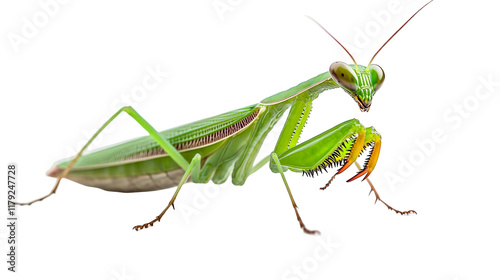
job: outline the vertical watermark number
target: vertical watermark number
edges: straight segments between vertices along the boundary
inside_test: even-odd
[[[17,259],[17,244],[16,235],[17,223],[16,208],[16,204],[14,203],[16,195],[16,182],[17,164],[9,164],[7,168],[7,226],[9,234],[7,240],[7,262],[9,271],[16,272]]]

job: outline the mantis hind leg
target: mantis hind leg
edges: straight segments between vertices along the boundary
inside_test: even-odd
[[[66,168],[58,175],[56,183],[50,193],[42,197],[27,203],[23,203],[15,202],[19,205],[30,205],[34,203],[45,199],[56,193],[61,180],[67,175],[75,163],[82,155],[85,150],[104,129],[122,112],[126,112],[130,116],[149,133],[152,138],[158,143],[183,170],[188,170],[189,164],[175,148],[172,144],[166,140],[140,115],[130,106],[126,106],[121,108],[102,125],[77,154],[74,159],[70,161]]]
[[[201,157],[199,154],[196,154],[191,161],[174,194],[165,209],[154,219],[150,222],[140,225],[139,225],[132,227],[137,231],[144,228],[148,228],[149,226],[153,226],[154,222],[159,222],[167,210],[172,206],[173,209],[175,209],[174,203],[177,196],[181,188],[191,174],[192,173],[196,174],[193,176],[197,177],[199,173],[200,169],[200,165]]]

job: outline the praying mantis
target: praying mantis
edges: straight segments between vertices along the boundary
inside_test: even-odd
[[[55,194],[63,178],[88,186],[116,192],[144,192],[176,187],[175,193],[163,211],[153,221],[132,227],[137,231],[152,226],[161,219],[170,207],[175,208],[174,203],[183,185],[188,182],[223,184],[231,175],[233,185],[243,185],[249,176],[267,164],[273,173],[279,173],[285,186],[301,229],[308,234],[320,234],[317,230],[308,230],[300,216],[285,175],[285,171],[300,172],[311,177],[335,167],[339,168],[322,189],[326,189],[336,176],[354,164],[359,171],[347,183],[360,178],[367,181],[376,198],[393,211],[401,215],[416,214],[414,210],[400,211],[393,208],[382,200],[368,177],[376,166],[381,147],[381,135],[372,127],[365,127],[356,119],[347,120],[301,143],[299,139],[312,107],[313,102],[323,91],[340,88],[352,97],[362,112],[368,112],[375,94],[384,83],[385,75],[381,67],[372,63],[377,54],[410,20],[432,1],[431,0],[414,13],[377,51],[366,66],[358,65],[354,58],[342,44],[315,20],[310,18],[342,47],[355,64],[349,64],[338,61],[331,64],[329,70],[286,90],[266,98],[258,103],[222,114],[159,132],[152,126],[131,106],[122,107],[99,128],[73,159],[57,162],[46,174],[57,179],[51,193],[27,203],[16,203],[20,205],[29,205]],[[149,135],[89,153],[82,154],[99,134],[122,112],[128,113]],[[288,116],[272,153],[256,162],[257,155],[268,134],[288,109]],[[367,155],[363,166],[359,165],[356,161],[365,151]]]

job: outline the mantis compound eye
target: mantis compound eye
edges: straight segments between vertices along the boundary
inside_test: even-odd
[[[356,74],[352,68],[347,64],[343,62],[335,62],[330,65],[329,71],[331,75],[333,80],[342,87],[347,90],[353,93],[357,91],[357,78]]]
[[[377,91],[382,85],[385,79],[385,75],[384,72],[380,66],[375,64],[373,64],[369,66],[369,71],[371,78],[372,84],[374,88],[375,91]]]

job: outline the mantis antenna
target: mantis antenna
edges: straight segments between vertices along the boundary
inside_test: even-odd
[[[432,0],[428,2],[423,6],[408,19],[393,35],[383,44],[373,56],[369,63],[368,62],[367,68],[370,66],[375,57],[386,44],[402,29],[410,20],[426,6],[434,0]]]
[[[359,68],[354,58],[344,46],[331,34],[319,23],[314,19],[312,17],[305,15],[314,22],[321,28],[330,36],[344,49],[351,58],[356,66],[356,68],[360,69]]]

